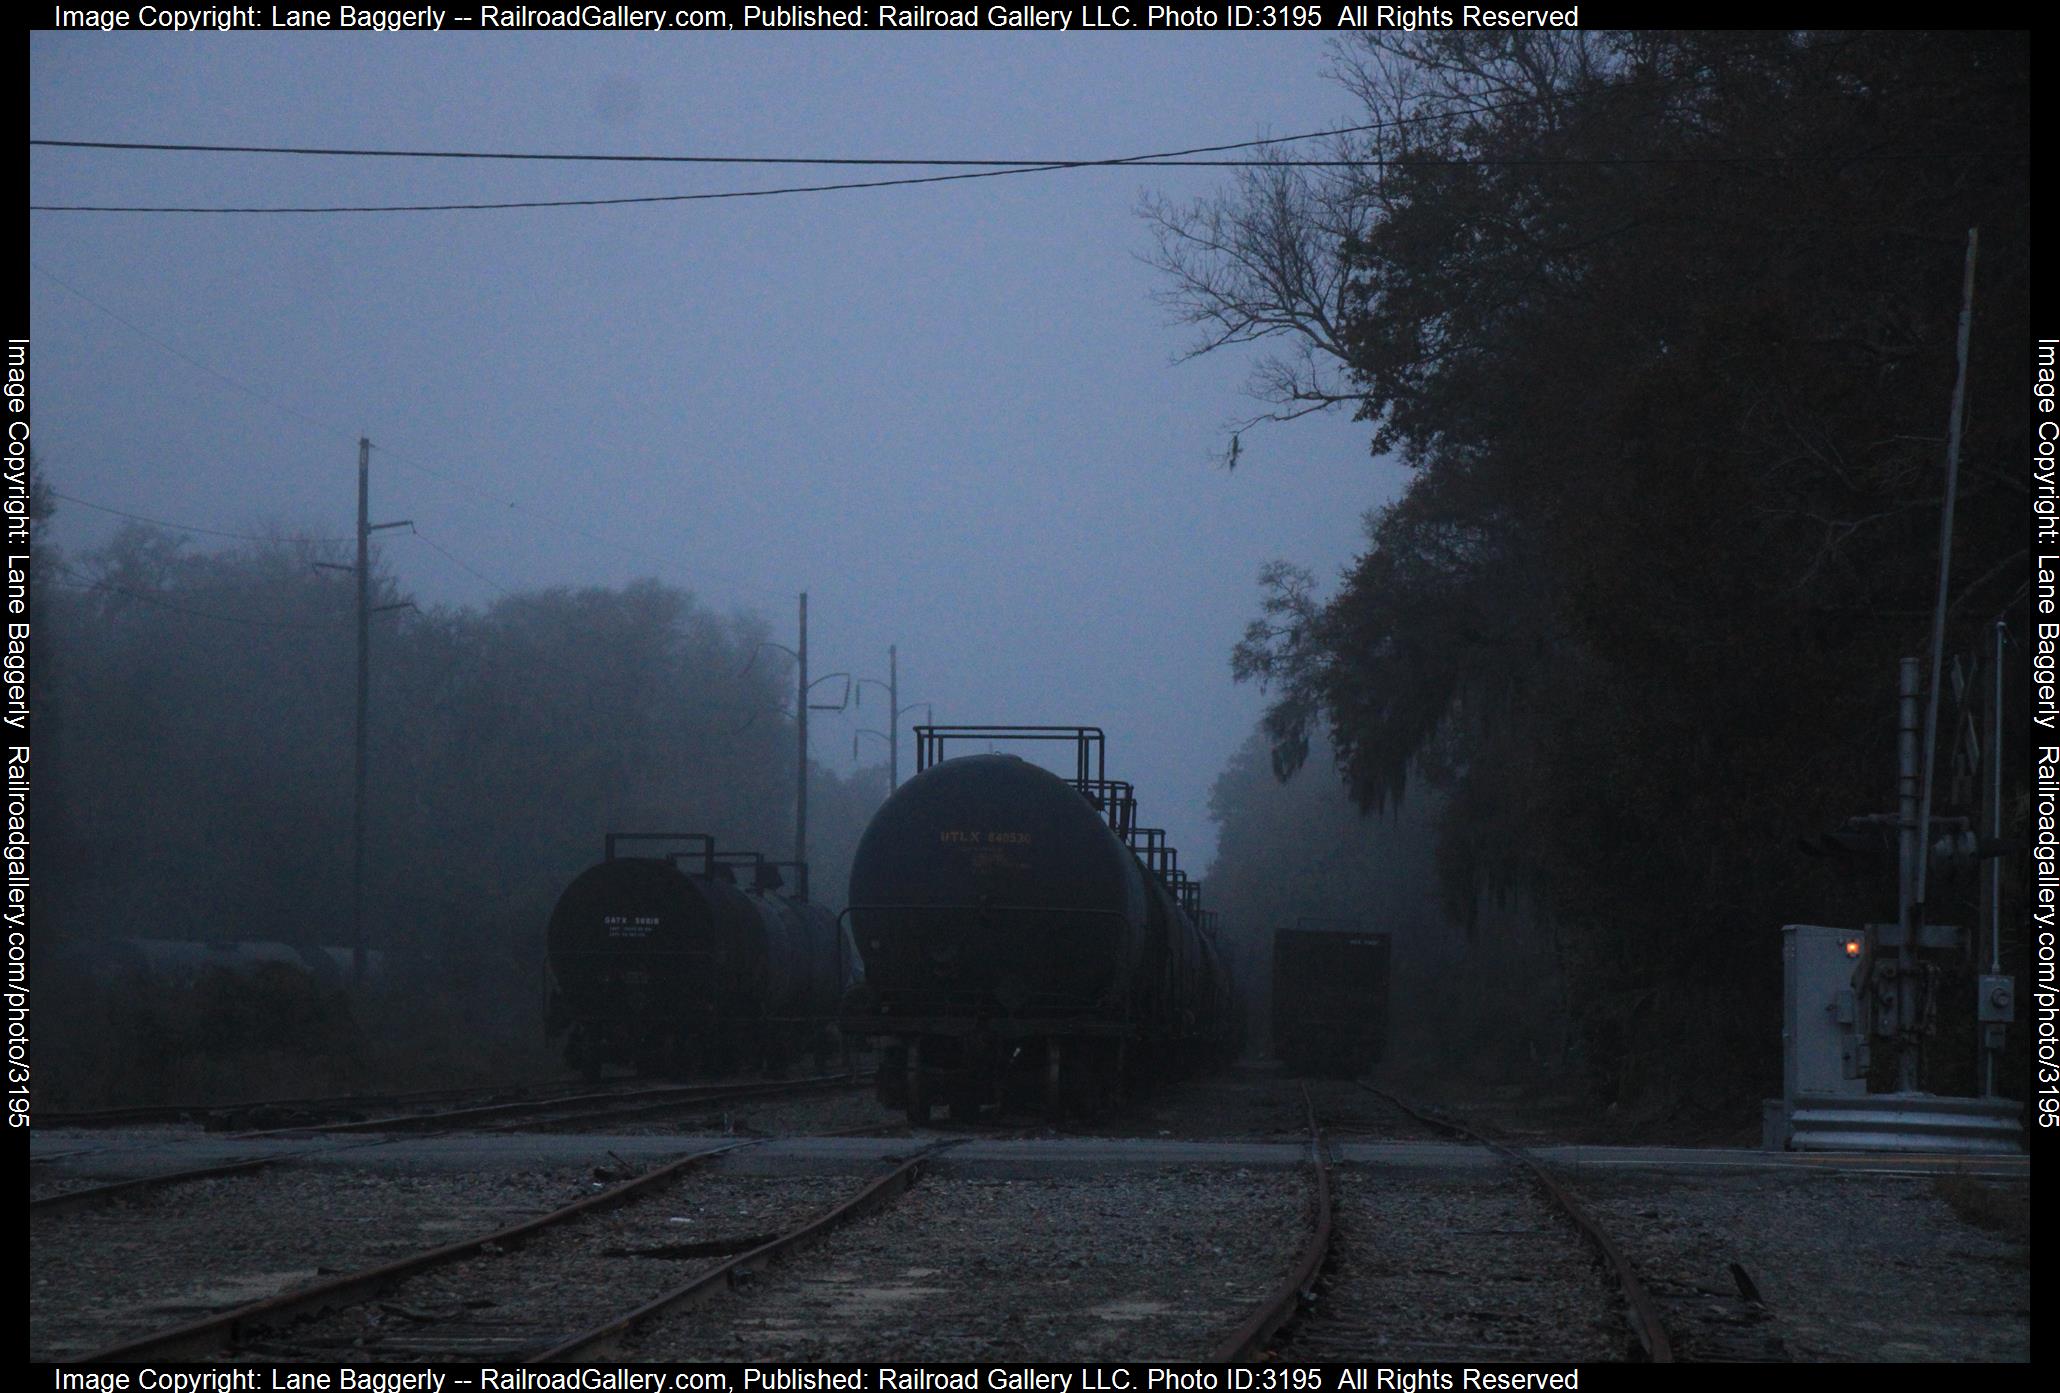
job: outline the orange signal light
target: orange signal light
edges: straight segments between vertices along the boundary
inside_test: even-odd
[[[1858,958],[1861,953],[1861,942],[1855,938],[1845,942],[1845,953],[1848,958]]]

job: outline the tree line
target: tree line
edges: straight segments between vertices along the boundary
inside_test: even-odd
[[[1981,237],[1949,600],[1948,652],[1971,663],[2002,618],[2024,651],[2028,432],[2019,355],[2028,339],[2028,39],[2023,33],[1561,33],[1367,35],[1338,49],[1336,75],[1363,105],[1369,128],[1337,139],[1334,167],[1252,166],[1231,189],[1189,205],[1149,204],[1170,303],[1204,331],[1198,352],[1247,341],[1273,345],[1254,379],[1269,419],[1342,405],[1367,424],[1371,449],[1409,467],[1404,493],[1366,516],[1366,547],[1332,590],[1292,562],[1273,565],[1232,669],[1271,694],[1263,728],[1273,771],[1290,776],[1324,736],[1343,787],[1367,811],[1430,791],[1439,810],[1435,861],[1461,942],[1483,936],[1479,905],[1514,896],[1527,912],[1495,930],[1512,954],[1546,951],[1566,992],[1568,1051],[1602,1098],[1752,1095],[1778,1082],[1779,926],[1892,919],[1895,883],[1883,867],[1838,869],[1796,854],[1798,839],[1894,804],[1896,660],[1928,651],[1963,267],[1970,226]],[[1972,782],[1953,778],[1959,709],[1950,688],[1942,710],[1940,812],[1972,812]],[[1935,903],[1932,919],[1977,923],[1971,883]],[[1960,1087],[1965,1045],[1942,1044],[1931,1086]],[[2021,837],[2028,793],[2014,760],[2005,796]],[[1266,438],[1248,426],[1229,461],[1250,472]],[[2013,702],[2005,748],[2027,749],[2022,704]]]
[[[468,1060],[483,1075],[514,1062],[541,1067],[543,925],[558,892],[600,854],[607,831],[708,831],[723,848],[792,855],[795,750],[788,660],[760,650],[770,628],[756,613],[718,613],[687,591],[656,581],[510,592],[484,606],[410,605],[411,594],[375,552],[372,620],[365,920],[370,948],[387,958],[385,989],[406,1001],[386,1018],[411,1049]],[[76,958],[99,941],[128,938],[350,945],[357,595],[346,544],[282,534],[205,548],[166,528],[129,523],[108,544],[73,556],[42,544],[35,553],[36,953],[46,963]],[[883,770],[843,777],[812,769],[812,893],[839,908],[851,848],[886,788]],[[67,1033],[62,1000],[48,1000],[46,1056],[62,1079],[68,1044],[94,1054],[95,1042]],[[105,1060],[88,1074],[135,1073],[148,1060]],[[40,531],[54,509],[38,468],[35,510]]]

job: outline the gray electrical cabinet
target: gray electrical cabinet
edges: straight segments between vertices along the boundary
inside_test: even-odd
[[[1852,980],[1866,950],[1865,937],[1857,930],[1815,925],[1788,925],[1783,928],[1785,997],[1783,1026],[1784,1094],[1790,1101],[1803,1096],[1846,1096],[1866,1093],[1865,1062],[1860,1053],[1865,1036],[1859,1025],[1859,1008]]]
[[[1863,934],[1857,930],[1817,925],[1783,926],[1784,999],[1782,1025],[1783,1061],[1783,1098],[1766,1102],[1762,1144],[1769,1149],[1784,1150],[1796,1144],[1795,1119],[1799,1107],[1807,1109],[1813,1100],[1860,1098],[1866,1094],[1866,1034],[1853,978],[1868,948]]]

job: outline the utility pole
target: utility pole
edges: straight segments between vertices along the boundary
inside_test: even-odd
[[[366,807],[368,776],[369,630],[369,439],[362,436],[359,442],[355,581],[356,591],[357,666],[356,675],[352,903],[353,951],[353,985],[361,985],[366,974],[367,952],[363,911]]]
[[[368,772],[369,616],[375,611],[370,604],[369,543],[371,532],[412,525],[411,520],[374,524],[369,521],[369,438],[360,437],[358,464],[356,588],[357,651],[352,896],[353,986],[362,986],[367,970],[367,948],[364,920],[365,843]],[[406,603],[378,607],[377,612],[408,607]]]
[[[798,629],[798,648],[791,648],[773,641],[762,641],[759,647],[776,649],[795,659],[797,666],[797,696],[795,718],[797,734],[797,789],[794,857],[800,879],[799,898],[809,899],[807,852],[808,765],[809,761],[808,712],[812,709],[842,711],[850,701],[852,677],[848,672],[837,672],[810,680],[808,673],[808,642],[807,638],[808,598],[806,591],[799,594]],[[847,685],[838,703],[811,704],[808,698],[812,685],[844,678]]]
[[[807,592],[801,592],[799,598],[798,675],[796,717],[798,740],[797,767],[797,805],[794,859],[801,879],[800,894],[803,899],[810,897],[807,879],[807,827],[809,746],[808,741],[809,680],[808,675]]]
[[[868,728],[855,732],[853,739],[853,759],[858,757],[858,737],[869,734],[888,742],[890,750],[890,780],[887,793],[890,797],[899,785],[898,738],[901,715],[920,707],[928,713],[931,708],[928,702],[916,702],[903,706],[898,699],[898,647],[889,645],[890,677],[885,683],[873,678],[853,678],[853,687],[862,693],[863,686],[868,684],[885,689],[889,698],[889,719],[885,732]]]

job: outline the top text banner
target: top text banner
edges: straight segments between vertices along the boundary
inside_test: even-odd
[[[1514,9],[1489,5],[1398,5],[1351,3],[1284,3],[1146,4],[1126,1],[1065,6],[1021,3],[965,4],[796,3],[675,5],[533,4],[431,5],[409,8],[345,5],[55,5],[32,11],[32,26],[40,29],[193,33],[253,30],[488,32],[557,30],[696,31],[721,30],[920,30],[1173,31],[1319,29],[1458,30],[1568,29],[1581,27],[1580,7]]]

